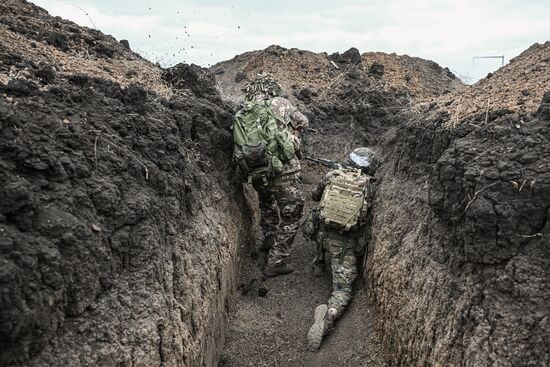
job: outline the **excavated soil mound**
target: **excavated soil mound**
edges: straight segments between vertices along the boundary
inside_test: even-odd
[[[13,53],[22,58],[33,61],[37,65],[44,64],[49,66],[55,71],[62,74],[75,74],[82,73],[118,83],[122,86],[137,84],[164,97],[169,97],[172,92],[165,82],[160,78],[161,69],[150,63],[145,61],[137,54],[130,50],[127,41],[118,42],[113,37],[103,34],[97,30],[81,27],[71,22],[58,17],[52,17],[44,10],[24,0],[4,0],[1,5],[0,22],[0,50],[4,55]],[[5,84],[12,77],[24,75],[24,71],[12,68],[0,76],[0,81]],[[47,74],[41,77],[47,79]]]
[[[244,98],[242,87],[259,72],[269,72],[280,82],[289,99],[309,117],[310,125],[319,132],[306,137],[306,154],[339,159],[345,156],[346,152],[361,144],[377,145],[382,134],[400,121],[400,112],[421,101],[429,100],[463,88],[463,84],[452,73],[433,62],[413,57],[371,52],[361,55],[357,49],[353,48],[341,54],[337,53],[330,55],[295,49],[288,49],[278,46],[271,46],[263,50],[248,52],[217,64],[210,68],[216,76],[217,85],[223,98],[234,103],[240,103]],[[337,149],[326,141],[337,143]]]
[[[235,291],[239,246],[247,240],[250,216],[239,187],[232,182],[231,153],[231,111],[220,100],[209,71],[184,64],[165,71],[140,58],[111,37],[51,16],[26,1],[6,1],[0,5],[0,366],[176,366],[215,365],[223,341],[227,312]]]
[[[346,77],[363,78],[362,83],[375,86],[377,90],[406,95],[410,100],[421,101],[442,95],[465,86],[448,69],[444,69],[434,62],[404,55],[367,52],[361,55],[357,49],[352,48],[342,54],[336,53],[331,55],[295,49],[288,49],[278,46],[271,46],[263,50],[249,52],[236,56],[232,59],[218,63],[210,68],[216,76],[222,97],[227,100],[238,102],[243,100],[242,87],[259,72],[272,73],[288,94],[291,100],[301,106],[311,101],[319,102],[328,99],[334,99],[331,93]]]
[[[480,115],[484,116],[483,120],[488,122],[497,118],[494,114],[503,115],[513,115],[514,119],[522,119],[534,113],[539,106],[545,92],[550,89],[550,41],[543,44],[535,44],[511,60],[509,64],[471,86],[465,88],[459,92],[452,93],[428,103],[422,103],[418,105],[419,111],[425,114],[426,110],[435,112],[440,111],[450,113],[446,124],[455,125],[462,121],[480,120]]]

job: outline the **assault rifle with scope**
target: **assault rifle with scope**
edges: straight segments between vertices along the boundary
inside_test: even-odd
[[[334,169],[339,169],[346,168],[350,167],[348,165],[344,165],[339,162],[331,160],[320,158],[318,158],[308,157],[307,156],[303,159]]]

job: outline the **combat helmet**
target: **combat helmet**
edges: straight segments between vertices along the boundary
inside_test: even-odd
[[[349,155],[350,160],[352,165],[361,169],[365,173],[369,175],[374,175],[378,167],[379,163],[375,153],[372,149],[364,147],[360,147],[352,151]]]
[[[283,93],[281,85],[276,81],[271,74],[258,73],[255,78],[255,79],[246,84],[242,90],[245,94],[245,101],[251,101],[261,99],[268,99],[276,97],[282,97]]]

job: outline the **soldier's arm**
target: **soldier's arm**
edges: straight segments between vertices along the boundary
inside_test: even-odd
[[[365,257],[366,253],[366,249],[369,239],[368,237],[370,226],[372,222],[372,210],[371,208],[375,189],[374,185],[371,181],[367,187],[366,192],[366,196],[364,202],[363,208],[361,210],[359,221],[360,227],[358,232],[357,245],[355,251],[356,256],[363,257],[362,261],[358,263],[361,270],[364,266]]]
[[[363,208],[361,211],[361,217],[360,221],[364,224],[370,222],[370,220],[372,216],[372,207],[376,190],[376,186],[373,180],[371,180],[368,185],[366,191],[366,195]]]
[[[307,117],[298,110],[298,109],[294,108],[294,110],[291,110],[290,118],[290,122],[294,130],[307,129],[309,125],[309,122]]]
[[[374,180],[371,180],[367,189],[367,197],[369,213],[371,210],[369,209],[373,207],[372,206],[377,189],[377,188],[376,184]]]
[[[330,171],[330,172],[326,174],[322,181],[320,182],[312,193],[311,197],[314,201],[319,202],[321,199],[323,195],[324,190],[327,185],[332,177],[338,174],[338,172],[336,171]]]

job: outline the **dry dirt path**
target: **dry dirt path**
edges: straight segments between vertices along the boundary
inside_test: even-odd
[[[338,322],[335,329],[324,341],[319,352],[307,351],[306,334],[313,320],[313,313],[316,306],[327,301],[331,288],[331,278],[329,272],[320,278],[312,276],[310,264],[315,252],[314,244],[303,238],[301,230],[295,240],[292,261],[295,267],[294,274],[267,280],[265,284],[270,292],[264,297],[258,296],[258,289],[254,286],[245,294],[239,292],[233,307],[226,338],[225,349],[222,354],[219,365],[225,367],[258,366],[371,366],[375,367],[384,366],[379,340],[373,328],[372,318],[366,306],[366,293],[357,286],[354,292],[354,300],[345,314]],[[253,279],[261,278],[260,267],[263,263],[263,253],[251,251],[243,255],[240,284],[247,284]],[[313,205],[309,198],[312,189],[321,176],[308,170],[306,165],[305,175],[306,211]]]

